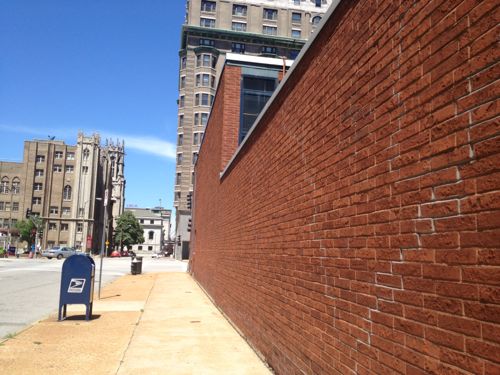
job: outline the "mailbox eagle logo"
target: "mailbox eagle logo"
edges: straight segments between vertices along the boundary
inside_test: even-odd
[[[68,293],[82,293],[83,291],[86,279],[82,278],[72,278],[70,281],[68,289]]]

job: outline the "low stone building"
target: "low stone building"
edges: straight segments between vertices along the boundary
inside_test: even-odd
[[[144,230],[144,243],[134,245],[129,249],[137,253],[159,253],[165,250],[165,247],[170,240],[171,220],[171,210],[165,209],[161,207],[157,207],[153,208],[126,208],[125,211],[132,212],[137,219]]]

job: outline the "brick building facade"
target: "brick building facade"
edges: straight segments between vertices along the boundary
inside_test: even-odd
[[[191,272],[215,302],[278,374],[500,374],[500,139],[498,103],[498,2],[490,1],[345,1],[333,4],[314,39],[310,41],[242,143],[238,144],[240,122],[241,68],[225,65],[195,169]]]

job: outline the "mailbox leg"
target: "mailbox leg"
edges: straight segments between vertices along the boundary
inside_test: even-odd
[[[92,303],[88,303],[90,304],[86,304],[86,319],[87,321],[90,320],[92,313]]]
[[[60,305],[59,308],[58,320],[60,321],[65,319],[66,317],[66,304],[62,305]]]

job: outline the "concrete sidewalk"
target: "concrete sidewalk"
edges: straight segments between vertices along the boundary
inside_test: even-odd
[[[68,320],[57,322],[57,311],[45,320],[37,323],[10,339],[0,344],[0,373],[11,374],[156,374],[267,374],[271,372],[227,321],[188,274],[184,273],[156,273],[158,274],[127,275],[108,285],[101,293],[101,300],[94,300],[93,319],[87,323],[84,316],[84,306],[68,305]]]

